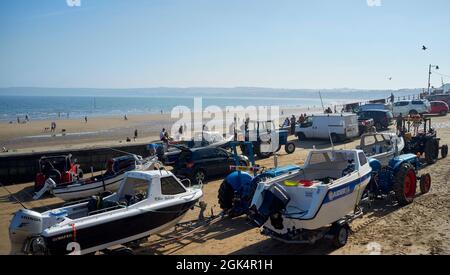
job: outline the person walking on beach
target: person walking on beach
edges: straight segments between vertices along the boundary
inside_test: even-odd
[[[127,121],[128,119],[126,113],[124,116],[124,120]]]
[[[135,129],[134,134],[134,140],[135,142],[138,137],[138,131],[139,130]]]
[[[17,117],[17,123],[20,124],[20,117]]]
[[[28,123],[29,122],[29,118],[28,113],[25,117],[25,119]]]
[[[168,138],[167,137],[168,135],[165,128],[164,127],[160,133],[160,140],[166,144],[167,146],[168,142]]]
[[[85,117],[85,123],[89,122],[88,121],[88,119],[86,115]]]

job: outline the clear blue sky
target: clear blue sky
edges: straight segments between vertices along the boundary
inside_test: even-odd
[[[365,88],[388,89],[426,86],[428,65],[432,62],[441,66],[441,73],[450,75],[450,0],[381,0],[380,7],[369,7],[366,0],[135,0],[81,0],[81,7],[69,7],[65,0],[1,0],[0,8],[0,87],[21,86],[115,88],[158,87],[221,87],[250,86],[284,88]],[[441,77],[434,74],[433,85],[440,85]],[[423,44],[430,48],[425,52],[420,49]]]

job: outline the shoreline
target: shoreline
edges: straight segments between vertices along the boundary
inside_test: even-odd
[[[0,127],[3,129],[0,132],[0,148],[6,147],[8,152],[0,152],[0,156],[9,153],[24,153],[45,151],[51,149],[84,149],[93,146],[109,146],[127,144],[126,139],[130,137],[131,143],[144,142],[150,142],[159,139],[159,134],[162,128],[166,128],[170,132],[173,124],[180,119],[171,118],[171,114],[165,114],[135,115],[127,115],[128,120],[124,120],[124,116],[93,117],[88,119],[87,123],[82,119],[65,119],[63,118],[51,120],[31,120],[25,124],[11,123],[0,121]],[[293,114],[297,117],[301,114],[305,113],[310,114],[321,112],[321,108],[303,107],[305,108],[280,107],[280,123],[287,117]],[[54,133],[50,132],[51,122],[55,122],[57,127]],[[138,129],[138,138],[134,142],[134,131]],[[203,123],[208,123],[210,119],[203,118]],[[244,117],[243,112],[239,112],[237,116]],[[228,117],[224,110],[224,119]],[[191,113],[191,117],[195,117],[196,113]],[[169,133],[173,136],[175,133]]]

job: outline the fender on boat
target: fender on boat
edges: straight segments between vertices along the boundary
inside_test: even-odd
[[[246,185],[251,183],[250,182],[254,179],[253,178],[249,173],[236,171],[227,176],[226,180],[234,190],[238,190],[242,185]]]

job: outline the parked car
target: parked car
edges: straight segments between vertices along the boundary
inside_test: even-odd
[[[445,116],[449,111],[449,105],[446,103],[442,101],[432,101],[431,103],[430,101],[431,107],[431,114],[439,114]]]
[[[359,107],[359,111],[376,110],[385,110],[392,111],[393,106],[390,104],[372,103],[374,104],[366,104]]]
[[[307,118],[305,122],[296,126],[296,135],[300,140],[313,139],[327,139],[332,138],[333,142],[336,142],[357,137],[359,136],[359,131],[358,118],[356,114],[346,113],[341,114],[327,114],[315,115]]]
[[[446,103],[450,106],[450,94],[435,94],[437,95],[433,95],[427,96],[427,100],[431,102],[434,101],[442,101]]]
[[[366,110],[368,111],[363,111],[358,113],[359,119],[373,119],[374,121],[374,125],[377,131],[381,130],[385,130],[389,128],[389,126],[393,124],[393,119],[394,117],[391,111],[383,110]]]
[[[174,174],[182,178],[188,178],[195,184],[205,183],[206,179],[212,177],[225,176],[231,173],[230,166],[234,166],[236,163],[233,154],[221,148],[208,147],[200,148],[187,148],[179,147],[182,151],[174,166]],[[246,156],[239,155],[238,158],[242,166],[248,166],[249,162]]]
[[[399,116],[401,113],[403,116],[412,115],[423,114],[430,113],[431,109],[430,101],[426,100],[405,100],[403,101],[399,101],[395,103],[394,102],[393,113],[395,117]]]

